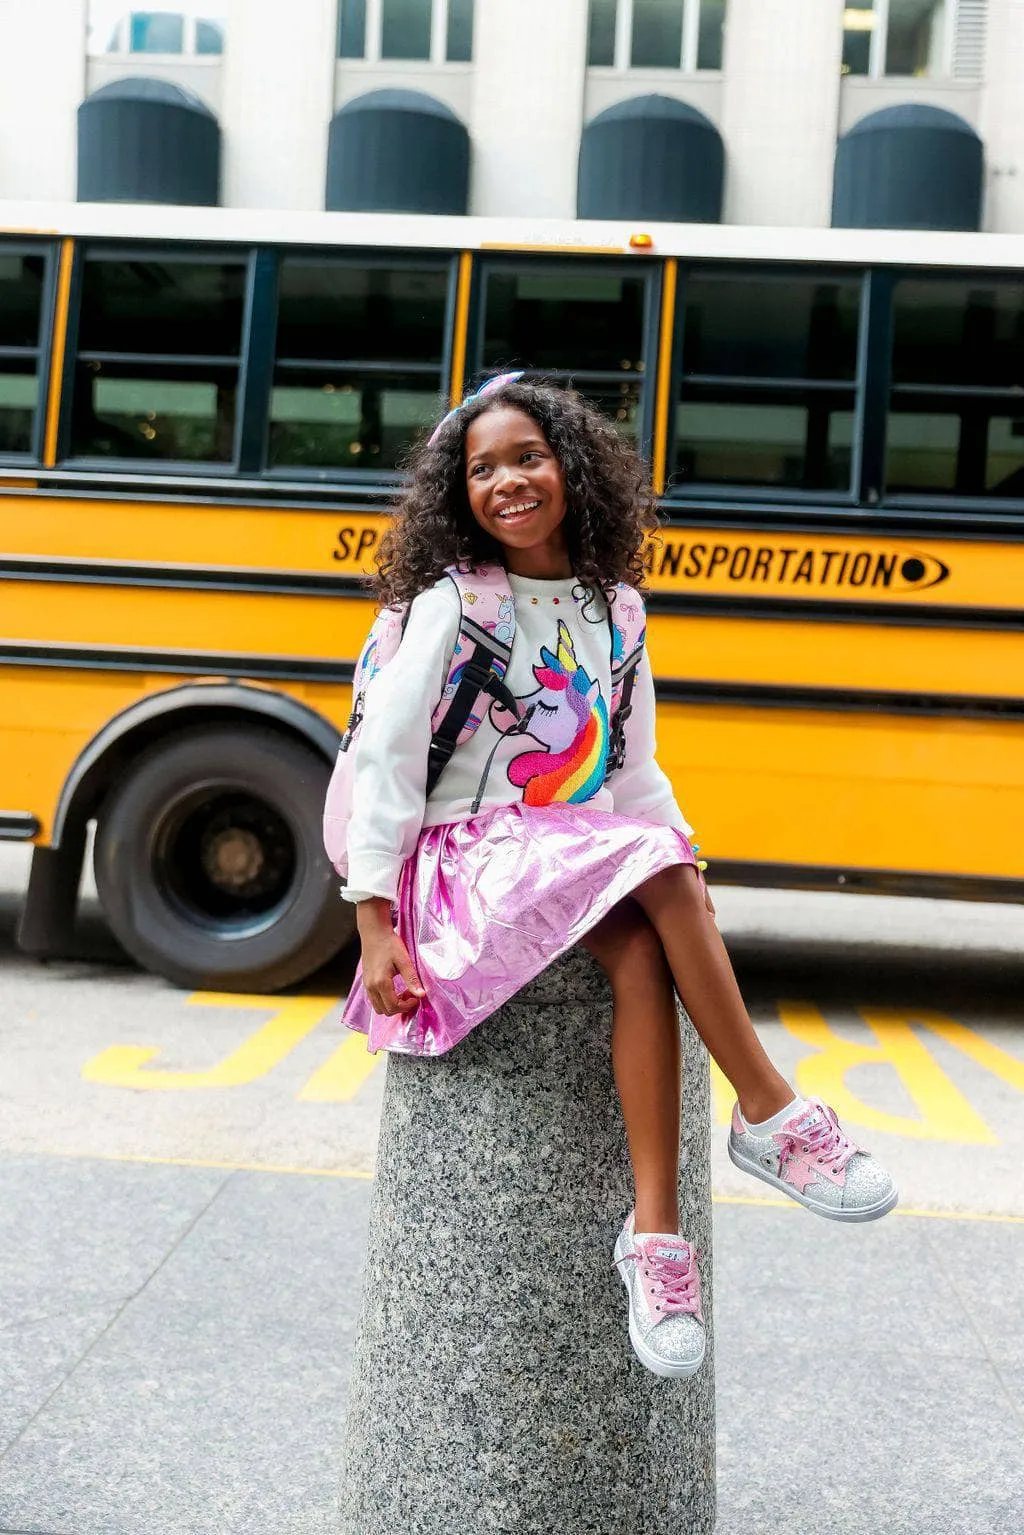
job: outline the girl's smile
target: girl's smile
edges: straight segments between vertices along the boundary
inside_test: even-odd
[[[505,547],[507,568],[514,574],[544,578],[569,577],[572,573],[564,524],[566,513],[565,487],[561,466],[538,424],[526,413],[510,405],[487,411],[470,423],[465,442],[467,496],[475,522]]]

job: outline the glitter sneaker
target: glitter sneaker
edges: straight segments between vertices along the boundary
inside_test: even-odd
[[[737,1167],[773,1186],[807,1208],[827,1218],[847,1222],[862,1222],[877,1219],[894,1209],[899,1193],[891,1176],[869,1153],[858,1148],[843,1131],[833,1110],[816,1097],[804,1100],[778,1132],[762,1136],[752,1133],[736,1104],[734,1108],[728,1146],[729,1157]]]
[[[694,1248],[679,1235],[652,1234],[637,1243],[632,1213],[615,1243],[614,1260],[629,1296],[629,1335],[634,1352],[647,1369],[662,1377],[687,1377],[697,1372],[705,1355],[705,1336],[700,1296],[700,1284]]]

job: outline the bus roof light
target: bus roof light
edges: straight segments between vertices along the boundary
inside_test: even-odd
[[[635,250],[651,250],[654,246],[654,242],[652,236],[646,233],[638,232],[630,235],[628,243],[630,247]]]

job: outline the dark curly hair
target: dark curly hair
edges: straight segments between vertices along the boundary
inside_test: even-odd
[[[545,384],[516,380],[466,404],[444,424],[435,446],[424,443],[414,450],[410,463],[413,478],[398,501],[394,518],[380,542],[372,591],[381,607],[407,602],[433,585],[451,564],[504,563],[504,547],[478,524],[470,511],[465,474],[465,439],[471,423],[488,411],[512,405],[536,421],[561,466],[566,492],[566,532],[570,559],[577,581],[592,593],[601,591],[610,604],[616,582],[643,586],[642,546],[645,534],[658,526],[641,459],[597,408],[574,392]]]

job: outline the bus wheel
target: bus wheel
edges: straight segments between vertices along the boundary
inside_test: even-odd
[[[330,768],[313,750],[290,738],[259,726],[222,726],[184,731],[142,753],[100,811],[95,848],[95,873],[99,896],[114,935],[140,965],[189,988],[271,992],[305,979],[355,935],[354,908],[340,899],[337,879],[322,848],[321,817]]]

